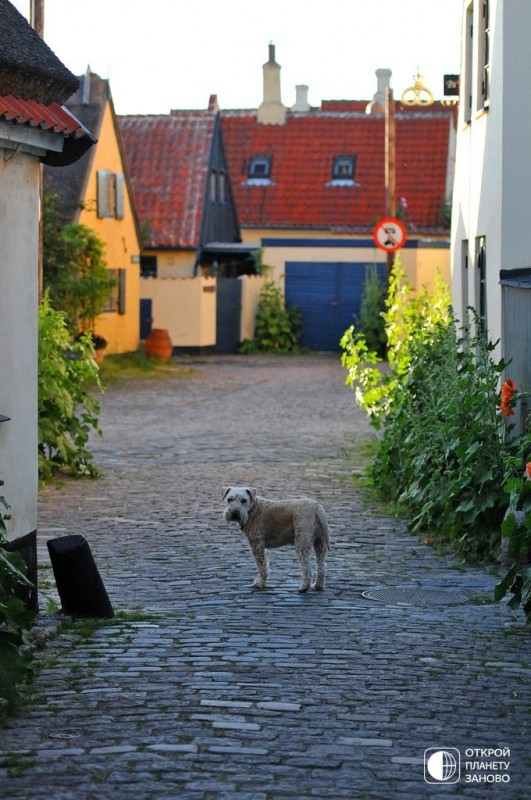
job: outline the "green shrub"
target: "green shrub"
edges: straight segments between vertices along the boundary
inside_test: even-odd
[[[410,528],[427,532],[436,540],[454,543],[466,557],[492,557],[500,537],[500,525],[508,502],[504,489],[504,461],[502,455],[504,421],[498,410],[497,382],[505,364],[493,362],[491,355],[494,347],[480,335],[474,335],[475,323],[459,333],[451,312],[449,291],[439,280],[432,295],[423,288],[416,297],[405,281],[401,263],[397,260],[393,272],[384,316],[389,347],[389,372],[377,368],[377,358],[351,328],[342,339],[343,363],[348,371],[347,381],[355,387],[358,404],[368,412],[375,427],[384,427],[369,469],[375,487],[389,497],[400,502],[410,518]]]
[[[4,497],[0,495],[0,720],[21,701],[20,691],[22,684],[32,676],[32,666],[31,647],[33,640],[30,630],[35,614],[27,610],[21,600],[14,595],[17,585],[30,585],[26,577],[26,566],[20,554],[7,551],[5,535],[9,507]],[[0,487],[4,483],[0,480]]]
[[[255,321],[255,337],[253,343],[245,342],[239,352],[246,353],[258,352],[277,353],[292,353],[298,351],[298,344],[302,327],[302,316],[298,307],[285,308],[283,296],[279,287],[272,281],[266,281],[261,291]]]
[[[361,301],[359,317],[355,323],[364,338],[368,348],[382,357],[385,353],[387,339],[385,329],[384,315],[387,290],[386,281],[379,278],[376,264],[370,264],[366,266],[364,287]]]
[[[92,455],[86,447],[91,429],[100,432],[98,420],[99,403],[93,391],[94,387],[101,389],[98,367],[94,360],[90,337],[82,337],[74,342],[71,341],[64,314],[53,309],[49,298],[46,294],[39,310],[39,358],[38,401],[39,421],[38,430],[39,474],[42,480],[49,479],[60,470],[74,476],[96,476],[97,471],[92,462]]]
[[[44,285],[49,291],[54,308],[64,312],[68,328],[73,337],[81,331],[93,330],[95,317],[102,312],[109,300],[116,281],[109,273],[104,255],[105,246],[102,240],[87,226],[76,223],[65,224],[59,213],[55,198],[46,197],[44,202],[43,225],[43,267]]]

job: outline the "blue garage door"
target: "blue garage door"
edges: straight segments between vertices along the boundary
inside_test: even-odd
[[[314,350],[333,351],[339,350],[339,342],[344,332],[354,321],[354,317],[359,315],[367,267],[366,263],[336,262],[286,262],[285,300],[288,306],[294,304],[300,308],[303,316],[303,330],[300,345]],[[381,280],[385,279],[386,271],[386,264],[377,264],[377,270]]]

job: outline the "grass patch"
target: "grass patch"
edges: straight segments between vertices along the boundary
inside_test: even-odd
[[[57,631],[58,636],[68,633],[74,633],[80,639],[88,638],[102,628],[119,626],[125,623],[148,622],[157,623],[161,619],[153,614],[146,613],[141,610],[136,611],[117,611],[114,617],[110,618],[94,618],[74,617],[66,616],[61,622]]]
[[[125,380],[137,379],[166,379],[189,375],[195,372],[194,368],[181,366],[172,357],[168,360],[148,357],[144,350],[140,349],[135,352],[107,355],[100,366],[100,378],[105,385],[115,384]]]
[[[7,755],[0,760],[0,769],[5,769],[7,773],[10,777],[20,777],[37,764],[34,751],[26,751],[23,753],[11,753]]]

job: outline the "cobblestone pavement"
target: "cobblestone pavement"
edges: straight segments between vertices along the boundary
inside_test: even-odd
[[[88,539],[115,609],[129,613],[88,635],[70,629],[46,647],[35,700],[0,731],[0,797],[12,800],[163,800],[267,800],[325,798],[357,800],[415,800],[434,796],[523,800],[530,786],[529,731],[530,642],[520,618],[490,598],[496,577],[481,569],[461,566],[404,531],[403,523],[365,505],[349,477],[357,465],[356,444],[370,433],[336,358],[318,356],[289,359],[221,357],[197,359],[194,374],[163,381],[139,383],[108,389],[102,404],[103,439],[93,443],[104,478],[49,487],[42,493],[40,515],[40,561],[47,564],[46,539],[69,533],[83,533]],[[227,526],[221,518],[221,485],[250,484],[271,499],[303,494],[318,498],[329,511],[333,544],[326,592],[297,594],[298,570],[292,549],[273,551],[270,589],[260,593],[249,588],[256,568],[237,528]],[[461,780],[445,786],[424,781],[424,750],[457,748],[461,757]],[[362,592],[387,588],[384,600],[367,599]]]

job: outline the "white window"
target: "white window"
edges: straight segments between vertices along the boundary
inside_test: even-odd
[[[488,107],[489,103],[490,54],[490,34],[489,11],[489,4],[488,0],[480,0],[479,6],[478,33],[478,58],[477,62],[478,68],[477,99],[477,110],[480,111]]]
[[[333,160],[332,175],[332,180],[343,180],[347,179],[354,180],[356,157],[352,155],[348,156],[335,156]]]
[[[462,90],[463,94],[462,100],[463,104],[464,120],[467,123],[471,121],[472,113],[472,87],[473,83],[472,79],[473,63],[473,35],[474,31],[473,20],[473,2],[467,8],[465,16],[465,21],[464,42],[465,46],[464,63],[464,78]]]
[[[268,155],[264,156],[255,156],[251,157],[249,169],[249,178],[270,178],[271,172],[271,156]]]

